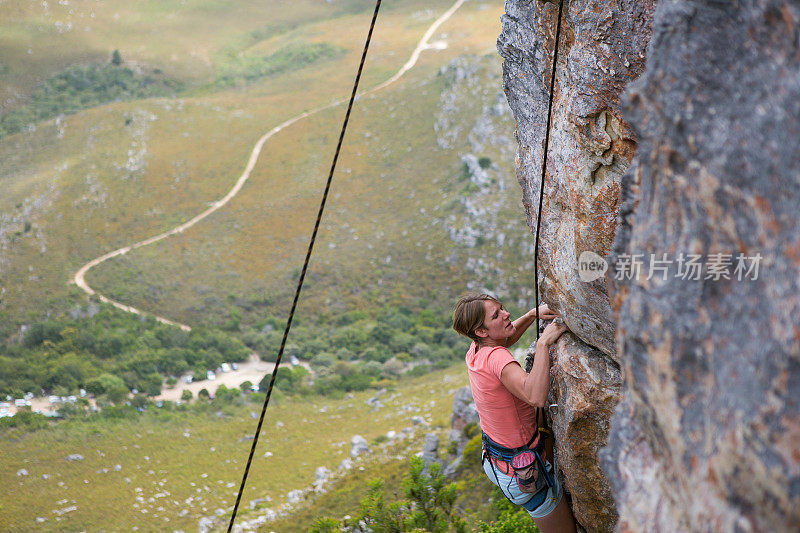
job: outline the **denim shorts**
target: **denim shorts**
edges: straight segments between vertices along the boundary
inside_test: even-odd
[[[486,458],[483,462],[483,467],[487,476],[492,483],[499,486],[504,495],[513,503],[517,505],[523,506],[532,518],[542,518],[552,513],[560,502],[563,495],[563,491],[553,467],[548,460],[545,463],[548,470],[552,477],[555,486],[549,489],[544,501],[539,506],[532,510],[524,506],[533,498],[533,494],[522,492],[519,487],[515,478],[508,475],[494,465],[493,460]]]

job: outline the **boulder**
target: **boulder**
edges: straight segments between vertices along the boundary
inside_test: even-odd
[[[454,430],[461,430],[470,423],[479,423],[479,417],[476,409],[474,403],[470,387],[466,386],[459,389],[455,392],[451,417],[451,428]]]
[[[199,520],[198,527],[198,533],[206,533],[212,530],[214,526],[214,520],[209,517],[203,517]]]
[[[324,492],[324,486],[330,478],[330,472],[325,466],[319,466],[315,471],[315,480],[313,484],[313,487],[316,492]]]
[[[426,465],[436,462],[440,462],[438,454],[439,437],[434,433],[428,433],[425,435],[422,453],[422,458]]]
[[[82,455],[78,454],[70,454],[64,459],[68,462],[77,461],[83,460],[84,458]]]
[[[456,473],[462,462],[463,458],[462,456],[458,456],[457,458],[447,465],[443,471],[443,475],[450,478],[454,477]]]
[[[361,455],[368,454],[370,450],[367,441],[361,435],[356,435],[351,438],[351,447],[350,456],[354,459]]]
[[[304,491],[299,489],[290,491],[287,495],[287,500],[289,504],[296,504],[300,502],[304,494]]]
[[[800,241],[796,238],[800,200],[800,39],[800,5],[784,0],[749,2],[696,2],[655,0],[573,0],[566,3],[560,45],[542,220],[539,281],[546,301],[563,316],[574,335],[562,338],[553,351],[554,419],[559,458],[578,521],[589,531],[796,531],[800,518],[800,417],[797,400],[800,396]],[[498,47],[504,59],[504,87],[517,123],[517,172],[530,227],[535,228],[557,4],[508,0]],[[583,253],[607,269],[602,277],[585,276]],[[691,258],[700,260],[698,277],[688,267]],[[620,396],[609,428],[607,415]],[[596,471],[599,455],[605,478]]]

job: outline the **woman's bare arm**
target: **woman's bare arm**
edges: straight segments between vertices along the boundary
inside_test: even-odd
[[[536,316],[536,307],[523,315],[516,320],[512,322],[515,328],[515,332],[506,339],[505,347],[509,348],[515,344],[529,327],[535,322]],[[542,304],[539,308],[539,316],[540,320],[549,320],[558,316],[550,310],[547,304]]]
[[[536,407],[542,407],[546,406],[549,389],[549,347],[568,329],[564,324],[552,323],[547,327],[538,341],[537,340],[533,366],[530,373],[526,373],[518,364],[507,364],[501,372],[500,380],[507,389],[518,398]]]

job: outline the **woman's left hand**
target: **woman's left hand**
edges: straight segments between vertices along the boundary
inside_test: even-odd
[[[556,318],[558,316],[555,312],[551,311],[547,304],[543,304],[538,307],[539,315],[540,320],[548,320]],[[536,310],[534,309],[530,311],[531,315],[535,318],[536,314]]]

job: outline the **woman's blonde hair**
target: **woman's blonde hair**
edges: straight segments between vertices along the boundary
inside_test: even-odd
[[[480,339],[476,334],[475,330],[483,326],[485,318],[484,301],[492,301],[500,303],[497,299],[487,294],[481,294],[469,293],[460,298],[455,307],[453,315],[453,329],[460,334],[473,340],[479,343]]]

